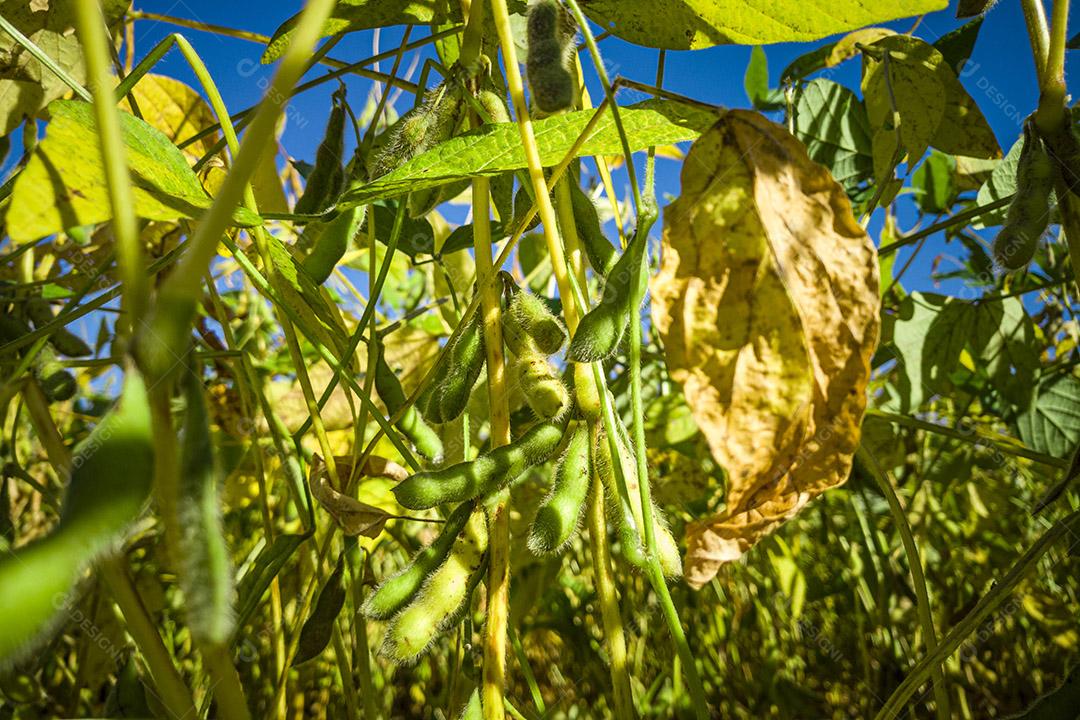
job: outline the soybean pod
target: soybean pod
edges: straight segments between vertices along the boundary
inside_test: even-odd
[[[420,591],[410,603],[394,617],[384,639],[383,654],[396,662],[407,663],[414,661],[429,647],[438,634],[453,625],[474,584],[474,577],[482,567],[488,539],[485,513],[475,509],[462,531],[457,535],[447,558],[425,581]]]
[[[530,343],[524,347],[518,355],[515,367],[519,385],[528,405],[539,418],[549,421],[560,417],[570,408],[570,395],[566,387],[546,356]]]
[[[443,445],[439,436],[425,421],[415,406],[410,406],[402,415],[395,425],[424,457],[433,461],[441,460],[443,452]],[[397,414],[406,403],[406,396],[396,375],[386,362],[384,348],[380,338],[376,338],[371,347],[376,356],[374,384],[377,392],[391,415]]]
[[[460,320],[465,326],[461,333],[447,350],[446,356],[434,380],[418,399],[417,404],[424,418],[431,422],[440,423],[450,422],[460,416],[468,404],[470,396],[484,366],[486,359],[481,315],[477,310],[471,317]]]
[[[298,214],[313,214],[320,213],[333,206],[344,187],[345,177],[343,165],[344,149],[344,132],[346,119],[345,98],[345,89],[343,84],[333,95],[333,105],[327,125],[324,137],[317,150],[315,164],[308,176],[304,191],[295,206],[294,212]]]
[[[600,277],[607,277],[617,261],[616,249],[603,233],[596,205],[576,183],[570,183],[570,189],[574,222],[580,242],[591,267]]]
[[[472,503],[464,503],[455,509],[447,519],[439,535],[433,543],[419,552],[405,568],[385,581],[365,600],[362,610],[367,617],[375,619],[383,619],[389,617],[406,605],[419,591],[425,579],[443,563],[450,551],[457,537],[463,529],[473,510]]]
[[[536,425],[509,444],[491,450],[472,461],[459,463],[439,470],[416,473],[396,486],[393,491],[398,502],[405,507],[416,510],[432,508],[445,503],[462,502],[485,496],[502,489],[522,475],[528,468],[546,461],[556,452],[565,431],[565,423],[545,422]]]
[[[575,51],[573,42],[577,29],[573,18],[558,0],[540,0],[531,6],[527,20],[527,38],[528,48],[526,71],[534,105],[544,113],[553,113],[569,109],[575,103],[578,89],[572,62]]]
[[[1039,241],[1049,225],[1050,213],[1050,197],[1054,187],[1056,172],[1044,142],[1030,120],[1024,128],[1024,144],[1017,164],[1016,181],[1016,192],[1008,208],[1005,222],[994,240],[992,248],[996,263],[1008,271],[1020,270],[1027,266],[1035,254]]]
[[[568,446],[556,467],[551,490],[543,501],[533,521],[528,538],[528,547],[536,554],[541,555],[556,552],[568,543],[579,524],[581,513],[590,485],[590,443],[588,426],[579,423],[572,433]]]

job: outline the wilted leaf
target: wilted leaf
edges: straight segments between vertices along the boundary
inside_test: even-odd
[[[6,136],[21,122],[24,116],[37,116],[40,110],[54,100],[65,97],[71,89],[50,70],[46,68],[13,38],[5,32],[0,32],[0,136]],[[22,0],[4,0],[0,5],[0,14],[39,47],[77,82],[84,85],[86,78],[82,49],[75,31],[75,2],[55,1],[42,6]],[[106,23],[111,27],[130,5],[129,0],[105,0],[101,4]]]
[[[825,63],[826,67],[834,67],[849,59],[861,53],[856,44],[869,45],[884,37],[896,34],[893,30],[881,27],[867,27],[847,34],[832,47]]]
[[[854,218],[843,190],[786,130],[754,113],[732,110],[694,144],[683,167],[681,196],[665,211],[664,253],[661,270],[652,283],[654,321],[665,343],[667,362],[716,458],[729,475],[726,511],[689,524],[686,578],[695,587],[709,580],[723,563],[732,561],[821,492],[845,481],[858,440],[872,355],[879,333],[879,280],[875,246]]]
[[[312,462],[309,483],[314,498],[335,520],[346,536],[362,535],[366,537],[374,538],[381,534],[386,523],[392,516],[380,508],[363,503],[336,490],[330,481],[325,463],[320,456],[315,455]],[[347,458],[344,462],[337,461],[339,477],[347,478],[350,469]]]
[[[97,224],[112,219],[93,108],[88,102],[59,100],[48,105],[52,120],[47,126],[45,139],[37,146],[27,165],[16,179],[5,223],[11,238],[17,242],[34,240],[77,226]],[[196,218],[212,204],[212,199],[207,195],[182,154],[165,135],[145,122],[126,113],[120,113],[121,124],[132,181],[135,214],[145,219],[167,221]],[[239,207],[234,213],[234,223],[245,226],[258,225],[262,219]]]
[[[723,44],[769,44],[783,42],[804,42],[896,19],[939,10],[948,4],[943,0],[911,0],[901,3],[874,3],[867,0],[848,0],[842,3],[820,4],[789,0],[592,0],[581,4],[590,18],[617,36],[639,45],[676,50],[698,49]]]

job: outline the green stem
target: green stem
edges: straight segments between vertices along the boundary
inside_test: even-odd
[[[917,614],[925,637],[925,643],[928,654],[934,653],[938,643],[937,634],[934,625],[928,589],[918,547],[913,535],[902,505],[888,477],[874,456],[861,444],[856,455],[873,478],[879,489],[886,498],[906,554],[916,595]],[[933,672],[933,689],[938,719],[945,720],[950,716],[950,703],[943,668],[939,666]]]
[[[92,94],[61,67],[46,53],[31,40],[18,30],[18,29],[0,13],[0,28],[14,39],[20,45],[24,48],[47,69],[63,82],[81,99],[88,102],[92,101]]]
[[[1020,0],[1028,32],[1038,82],[1041,86],[1045,71],[1050,41],[1049,33],[1043,0]]]
[[[1070,5],[1069,0],[1054,0],[1053,5],[1045,67],[1041,78],[1039,106],[1036,115],[1036,123],[1044,135],[1050,136],[1059,132],[1066,122],[1066,90],[1064,72],[1065,48],[1067,40],[1067,24]]]
[[[84,51],[88,80],[93,91],[95,112],[106,183],[112,215],[112,225],[123,288],[123,302],[132,328],[138,326],[148,305],[149,290],[141,241],[134,211],[134,202],[119,114],[112,88],[114,79],[110,71],[111,66],[104,20],[97,0],[76,0],[75,4],[78,32]]]

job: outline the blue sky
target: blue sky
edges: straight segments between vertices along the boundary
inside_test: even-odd
[[[973,54],[961,80],[987,117],[1005,151],[1018,136],[1022,119],[1034,109],[1037,99],[1032,59],[1019,3],[1011,1],[999,3],[987,16]],[[743,86],[743,76],[750,53],[749,47],[723,46],[705,50],[668,53],[665,87],[670,90],[718,105],[745,107],[748,103]],[[184,30],[213,73],[230,108],[238,109],[256,103],[273,72],[271,67],[256,65],[262,48],[258,44],[198,31]],[[222,2],[218,0],[144,0],[136,5],[142,10],[270,34],[285,19],[297,11],[299,3],[269,0],[257,4]],[[282,142],[293,157],[311,160],[321,135],[333,82],[291,101],[290,120]],[[606,62],[613,72],[650,84],[654,78],[657,52],[612,38],[601,43]],[[932,261],[943,253],[943,267],[950,265],[948,249],[940,239],[928,243],[904,279],[908,288],[932,288],[929,276]],[[826,41],[773,45],[766,48],[773,85],[788,62]],[[915,33],[930,43],[963,23],[955,19],[955,3],[949,9],[925,17]],[[371,31],[351,34],[332,51],[334,57],[350,61],[373,55],[375,37]],[[166,23],[144,19],[136,24],[136,49],[139,57],[167,33],[179,29]],[[678,194],[678,163],[661,160],[658,169],[658,192]],[[194,84],[194,78],[177,51],[171,52],[159,67],[160,71]],[[855,59],[842,65],[830,78],[857,90],[860,62]],[[370,82],[356,77],[348,79],[351,100],[358,102],[370,88]],[[384,50],[396,46],[401,34],[398,28],[382,32],[378,47]],[[901,228],[909,227],[915,217],[900,204]],[[888,24],[897,31],[908,31],[914,22],[910,19]],[[398,104],[405,110],[412,100],[406,94]],[[881,213],[869,229],[876,238]],[[902,251],[897,266],[907,258]]]

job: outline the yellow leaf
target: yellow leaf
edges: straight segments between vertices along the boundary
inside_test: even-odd
[[[826,61],[826,67],[833,67],[859,54],[860,50],[855,44],[869,45],[884,37],[895,34],[895,32],[887,28],[877,27],[870,27],[854,31],[841,38],[833,47]]]
[[[188,139],[217,122],[211,108],[195,90],[184,83],[169,77],[148,73],[134,87],[132,92],[144,120],[163,133],[176,145]],[[182,148],[183,155],[192,163],[208,152],[220,137],[220,133],[216,131]],[[129,100],[122,103],[123,109],[130,109]]]
[[[697,588],[712,578],[723,563],[732,561],[821,492],[842,483],[848,475],[865,406],[871,359],[879,334],[879,279],[875,246],[855,220],[845,193],[824,168],[810,161],[803,146],[783,128],[750,111],[730,111],[692,146],[682,170],[682,195],[666,209],[662,266],[652,283],[652,318],[664,342],[668,365],[715,457],[729,475],[725,511],[687,526],[687,581]]]

